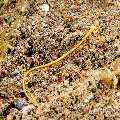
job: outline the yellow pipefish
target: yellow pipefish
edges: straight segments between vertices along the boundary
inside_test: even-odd
[[[39,104],[36,99],[33,99],[30,94],[30,93],[26,87],[25,83],[29,74],[33,71],[47,67],[48,67],[57,63],[61,61],[73,52],[78,48],[81,47],[83,47],[85,43],[87,40],[87,39],[91,33],[95,32],[97,27],[95,26],[97,25],[92,25],[91,28],[82,39],[81,41],[68,51],[65,53],[59,58],[53,61],[52,61],[49,63],[35,67],[32,68],[25,73],[21,81],[22,83],[23,90],[26,96],[30,101],[30,103],[31,101],[34,105],[39,106]]]

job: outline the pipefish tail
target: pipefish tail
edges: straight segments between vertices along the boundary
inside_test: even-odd
[[[96,25],[92,25],[91,28],[82,39],[81,41],[68,51],[65,53],[59,58],[53,61],[52,61],[49,63],[34,67],[27,71],[24,75],[21,81],[22,83],[23,90],[26,96],[29,100],[29,101],[35,105],[35,106],[39,106],[40,103],[39,102],[38,103],[36,99],[32,98],[28,89],[26,86],[26,83],[28,75],[33,71],[47,67],[51,66],[52,65],[56,64],[61,61],[65,58],[67,57],[78,48],[81,47],[83,47],[85,44],[87,40],[87,39],[90,35],[92,33],[96,31],[97,27]]]

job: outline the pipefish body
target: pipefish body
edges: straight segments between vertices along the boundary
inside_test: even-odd
[[[86,42],[88,37],[89,37],[91,33],[95,32],[97,28],[96,25],[92,25],[91,28],[82,39],[81,41],[68,51],[65,53],[59,58],[46,64],[45,64],[38,66],[34,67],[30,69],[26,72],[21,80],[22,84],[23,90],[26,96],[29,100],[29,101],[35,105],[35,106],[39,106],[39,102],[37,102],[37,100],[31,97],[29,90],[27,89],[25,84],[28,76],[31,72],[36,70],[51,66],[52,65],[56,64],[61,61],[65,58],[67,57],[78,48],[81,47],[83,47]]]

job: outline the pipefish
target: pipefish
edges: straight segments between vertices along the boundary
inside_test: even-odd
[[[61,61],[65,58],[67,57],[78,48],[83,47],[85,44],[87,40],[87,39],[90,35],[90,34],[95,32],[97,28],[97,26],[96,25],[92,25],[90,29],[82,39],[81,41],[68,51],[65,53],[59,58],[46,64],[45,64],[38,66],[34,67],[30,69],[26,72],[21,80],[22,84],[22,87],[25,95],[29,100],[29,101],[35,105],[35,106],[39,106],[39,102],[37,102],[37,100],[31,97],[29,90],[26,88],[26,83],[25,85],[28,75],[30,75],[31,72],[36,70],[51,66],[52,65],[54,65]]]

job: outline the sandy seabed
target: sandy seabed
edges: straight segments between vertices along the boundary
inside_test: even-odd
[[[120,120],[120,49],[120,0],[115,0],[104,3],[101,2],[105,1],[89,3],[91,1],[79,0],[50,0],[46,2],[45,0],[36,0],[30,2],[30,7],[21,18],[20,22],[17,26],[15,30],[12,42],[9,43],[13,47],[12,51],[9,47],[6,52],[4,57],[4,61],[0,62],[0,120],[71,120]],[[39,102],[39,107],[38,107],[31,103],[25,95],[20,81],[26,71],[33,67],[48,63],[62,56],[66,52],[72,48],[80,41],[90,28],[96,21],[100,23],[99,24],[95,33],[90,35],[86,44],[80,49],[78,49],[56,65],[45,68],[38,71],[33,71],[26,85],[31,93],[31,97],[35,99]],[[14,2],[12,2],[7,8],[5,7],[0,15],[4,15],[6,16],[12,11]],[[0,25],[4,27],[4,23],[0,18]]]

